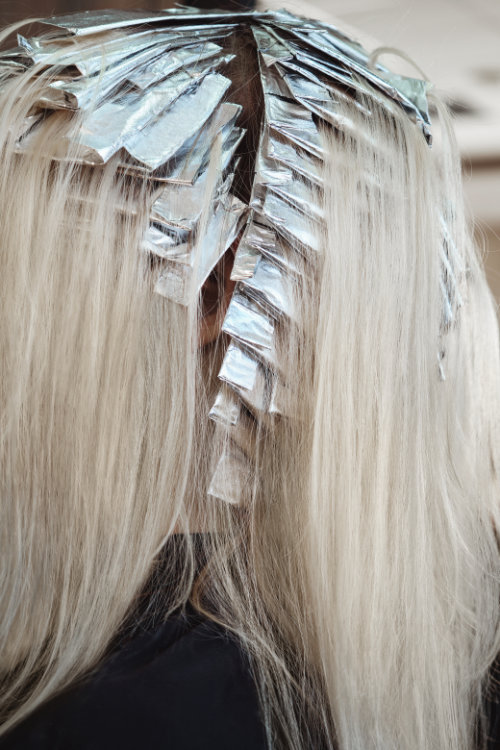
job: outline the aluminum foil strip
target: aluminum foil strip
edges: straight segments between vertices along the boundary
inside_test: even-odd
[[[401,87],[402,77],[392,78],[393,74],[386,71],[381,66],[377,66],[377,73],[369,68],[365,60],[359,61],[339,50],[333,50],[331,44],[325,42],[325,38],[332,39],[331,34],[329,37],[313,32],[306,34],[295,30],[291,32],[303,43],[314,48],[324,56],[331,57],[336,61],[343,62],[348,69],[370,82],[374,86],[379,89],[390,98],[401,104],[412,119],[419,124],[427,139],[430,135],[430,121],[427,107],[426,92],[428,88],[428,83],[419,79],[406,79],[404,87]],[[398,81],[399,89],[394,85]],[[423,109],[419,109],[419,105],[423,105]]]
[[[453,307],[452,299],[453,293],[452,288],[446,282],[443,273],[440,278],[440,285],[443,301],[443,306],[441,320],[441,330],[443,333],[448,331],[452,325],[455,317]]]
[[[293,291],[294,279],[287,275],[285,271],[277,266],[268,259],[261,256],[257,262],[252,276],[241,282],[239,286],[244,288],[246,295],[270,312],[275,317],[285,316],[289,319],[297,322],[297,313]]]
[[[293,179],[283,184],[268,184],[268,191],[273,193],[298,211],[305,215],[308,220],[320,222],[324,219],[324,212],[321,203],[319,202],[320,194],[317,188],[311,188],[310,184],[298,179]]]
[[[211,417],[223,423],[226,417],[221,405],[224,398],[221,394],[226,391],[228,387],[243,404],[257,422],[268,428],[273,427],[276,417],[291,416],[289,406],[294,403],[290,390],[283,382],[279,375],[269,370],[259,361],[235,342],[231,342],[227,350],[219,375],[223,383],[216,400],[218,404],[216,415]],[[231,417],[232,411],[227,410],[227,420]],[[246,453],[251,457],[251,453],[247,448]],[[232,437],[232,427],[230,427],[230,433]]]
[[[230,342],[226,353],[218,377],[231,388],[254,414],[260,415],[266,411],[269,403],[268,382],[263,365],[253,356],[234,342]]]
[[[192,84],[192,79],[186,71],[180,71],[156,87],[144,93],[130,91],[131,86],[127,84],[129,73],[158,54],[157,48],[151,48],[131,59],[127,59],[122,64],[105,71],[102,76],[69,80],[54,81],[44,92],[37,102],[38,106],[52,109],[91,110],[88,120],[110,117],[114,115],[117,121],[116,128],[126,115],[126,108],[135,109],[134,104],[138,103],[143,113],[147,112],[151,103],[151,117],[155,117],[154,99],[167,100],[175,98]],[[117,89],[122,89],[115,93],[113,101],[106,101],[111,93]],[[112,132],[110,123],[106,130]]]
[[[280,379],[275,377],[272,382],[270,393],[270,398],[268,408],[268,413],[271,418],[281,417],[290,418],[294,417],[293,405],[297,400],[297,394],[294,394],[288,386]]]
[[[361,45],[336,26],[322,22],[318,20],[296,15],[285,9],[278,9],[280,10],[265,12],[262,14],[264,23],[273,23],[273,28],[280,29],[286,31],[298,29],[303,32],[315,32],[333,35],[334,41],[343,40],[348,44],[363,50]]]
[[[323,151],[317,127],[313,120],[311,113],[298,103],[284,101],[277,96],[269,95],[265,103],[266,117],[269,127],[295,145],[302,148],[314,157],[322,158]]]
[[[272,27],[255,27],[252,31],[257,42],[260,54],[265,65],[268,66],[275,64],[278,60],[289,60],[293,58],[293,52],[284,39],[279,37],[274,31]]]
[[[78,138],[81,160],[91,164],[103,164],[121,149],[125,149],[132,158],[140,162],[153,171],[173,157],[188,139],[194,136],[206,122],[231,83],[228,79],[216,73],[209,73],[195,88],[188,74],[176,76],[178,88],[173,88],[171,81],[163,86],[157,86],[145,94],[132,93],[121,99],[103,105],[86,119]],[[169,105],[174,97],[174,104]]]
[[[11,63],[21,63],[23,67],[30,67],[31,61],[27,55],[25,50],[22,46],[18,45],[14,48],[11,48],[0,52],[0,64],[4,62]]]
[[[424,132],[428,140],[430,136],[430,119],[428,109],[427,93],[431,84],[427,81],[410,77],[398,75],[379,66],[377,67],[379,76],[390,85],[394,92],[403,94],[406,99],[417,111],[417,122],[420,116],[425,124]],[[406,102],[403,101],[405,108],[407,108]]]
[[[300,261],[295,250],[291,249],[288,243],[284,242],[276,233],[274,229],[264,224],[266,219],[263,215],[253,212],[253,216],[249,222],[239,244],[235,255],[231,278],[236,281],[251,278],[257,263],[262,256],[270,260],[273,264],[293,278],[301,277],[304,273],[304,263]]]
[[[203,209],[203,195],[207,188],[207,171],[192,185],[169,186],[163,189],[156,198],[153,204],[150,216],[151,223],[169,226],[173,222],[191,232],[199,219]]]
[[[383,108],[390,109],[392,104],[398,104],[393,99],[389,99],[385,93],[374,88],[369,88],[362,78],[353,76],[353,72],[348,69],[342,70],[324,59],[318,59],[307,55],[297,49],[295,62],[287,61],[282,61],[280,65],[305,76],[311,78],[310,72],[306,66],[312,67],[331,81],[363,93],[370,98],[374,98]],[[332,121],[337,127],[342,128],[343,124],[342,120],[333,121],[334,114],[332,110],[329,114],[323,111],[311,100],[302,99],[302,104],[321,117],[328,115],[325,119]],[[369,115],[369,110],[357,101],[351,98],[351,104]],[[342,92],[339,88],[334,87],[335,96],[340,97]],[[425,136],[429,145],[431,141],[430,132],[425,131]]]
[[[367,53],[360,43],[349,37],[337,27],[329,26],[318,22],[316,26],[307,30],[307,39],[310,44],[319,50],[327,52],[330,56],[334,56],[339,52],[353,61],[367,67],[369,58]],[[305,29],[294,23],[293,27],[294,31],[298,29],[300,33],[304,33]],[[283,24],[283,28],[288,29],[291,27]]]
[[[195,230],[200,219],[203,205],[203,194],[206,190],[206,171],[194,185],[189,184],[171,185],[160,191],[153,203],[150,216],[151,225],[146,235],[144,248],[156,255],[176,262],[191,263],[188,248],[192,247]],[[240,232],[241,226],[248,208],[234,196],[228,211],[230,233],[226,239],[225,247],[229,246]],[[226,178],[222,185],[214,191],[214,201],[218,199],[225,202],[235,175],[231,172]],[[227,150],[223,145],[221,156],[221,172],[223,175],[234,153],[235,143],[232,139]]]
[[[272,366],[277,367],[275,344],[275,322],[261,306],[243,293],[239,282],[234,292],[223,322],[222,330],[235,340],[250,348],[261,360]]]
[[[204,234],[196,245],[192,248],[190,257],[194,263],[187,265],[175,258],[176,263],[169,260],[160,275],[155,286],[156,292],[182,305],[187,305],[199,295],[202,286],[208,275],[237,236],[246,215],[247,207],[234,197],[228,196],[226,202],[220,202],[213,214]]]
[[[242,109],[240,105],[223,102],[200,130],[185,142],[183,149],[176,156],[176,161],[169,173],[169,177],[173,180],[192,183],[196,179],[203,168],[208,164],[212,146],[217,135],[221,132],[223,139],[223,150],[227,148],[233,150],[238,146],[233,143],[234,135],[240,141],[244,131],[235,127],[236,120]]]
[[[227,310],[221,329],[235,340],[252,350],[261,361],[272,367],[277,367],[275,340],[275,323],[273,319],[261,306],[242,293],[239,282]]]
[[[225,446],[214,471],[208,490],[209,495],[228,503],[236,505],[249,502],[253,480],[253,465],[236,445]]]
[[[151,58],[155,58],[159,53],[158,48],[150,44],[149,46],[139,45],[133,55],[125,56],[121,55],[117,63],[107,65],[101,73],[88,76],[67,76],[67,69],[60,73],[59,79],[51,82],[47,87],[37,102],[37,106],[52,109],[67,109],[72,110],[94,108],[107,98],[111,92],[124,85],[128,73],[132,71],[138,66],[146,64]],[[104,65],[105,55],[103,47],[97,64]],[[77,57],[78,53],[73,51],[72,55]]]
[[[359,42],[348,36],[337,27],[317,21],[312,25],[283,22],[275,16],[274,28],[279,32],[287,34],[289,46],[293,48],[299,47],[306,50],[307,54],[314,54],[332,60],[342,57],[348,59],[349,63],[356,63],[364,66],[368,65],[369,56],[367,52]]]
[[[261,186],[265,188],[268,185],[286,185],[293,181],[293,175],[292,170],[281,163],[277,163],[268,157],[269,148],[267,142],[259,151],[257,155],[255,168],[256,176],[254,184],[256,192],[262,194]]]
[[[202,128],[183,144],[172,160],[168,162],[158,170],[151,172],[150,168],[130,162],[122,162],[119,167],[131,175],[146,178],[150,178],[160,183],[176,185],[181,184],[193,184],[209,163],[212,146],[216,136],[221,132],[223,155],[223,170],[227,167],[245,131],[240,128],[236,128],[234,124],[241,109],[240,105],[223,102]]]
[[[267,154],[269,158],[279,162],[293,172],[297,173],[301,177],[321,188],[323,182],[321,174],[320,162],[303,151],[288,143],[283,142],[272,136],[269,136],[267,144]]]
[[[119,29],[124,29],[131,26],[157,23],[166,16],[162,11],[148,13],[138,10],[88,10],[82,12],[78,12],[50,17],[41,21],[44,24],[58,29],[61,34],[81,37]]]
[[[4,81],[10,77],[19,75],[25,72],[30,67],[31,61],[23,53],[23,49],[18,47],[1,53],[0,54],[0,81]]]
[[[210,418],[214,421],[224,425],[229,425],[234,426],[239,422],[242,410],[242,404],[228,388],[221,387],[217,395],[214,403],[209,413]]]
[[[222,144],[221,147],[221,158],[220,167],[222,172],[225,172],[231,162],[236,151],[245,132],[243,129],[227,125],[221,131]],[[199,166],[198,173],[208,168],[211,155],[209,147],[205,152],[203,160]],[[234,168],[236,170],[236,161]],[[239,164],[239,157],[237,161]]]
[[[443,299],[443,306],[441,326],[441,334],[446,333],[452,326],[456,322],[459,310],[463,305],[463,299],[461,287],[465,285],[466,271],[455,244],[451,236],[445,220],[441,215],[440,220],[443,238],[440,248],[441,274],[440,283]]]
[[[91,43],[83,43],[62,45],[54,42],[50,44],[44,43],[44,38],[26,38],[18,34],[19,43],[34,64],[64,68],[72,68],[81,76],[92,76],[123,62],[123,61],[159,44],[171,42],[171,35],[162,34],[150,29],[125,35],[101,37]]]
[[[14,76],[21,74],[26,70],[26,66],[21,63],[14,61],[0,61],[0,81],[3,82],[7,79]]]
[[[297,75],[302,79],[306,79],[321,88],[325,88],[329,92],[331,101],[337,103],[348,102],[349,106],[357,109],[366,116],[370,116],[371,111],[359,101],[346,92],[343,87],[347,86],[351,90],[363,91],[373,99],[374,94],[358,79],[354,84],[352,77],[344,75],[336,75],[334,80],[331,76],[327,82],[321,79],[313,73],[298,60],[294,61],[285,61],[278,67],[282,70],[291,95],[296,99],[296,101],[327,122],[342,127],[341,121],[333,106],[324,107],[328,100],[315,99],[310,96],[303,96],[302,87],[298,88],[293,85]],[[382,101],[379,95],[375,94],[375,98],[387,107],[387,100]],[[288,70],[293,75],[289,78],[287,74]],[[303,56],[296,56],[303,60]]]
[[[104,163],[121,148],[129,148],[141,131],[146,128],[180,96],[193,87],[193,80],[186,71],[180,71],[157,86],[144,93],[132,92],[119,96],[104,104],[85,118],[82,135],[79,139],[80,146],[86,146],[89,151],[93,152],[98,163]]]
[[[176,154],[172,167],[168,166],[164,176],[156,173],[154,178],[173,183],[192,184],[208,166],[211,154],[211,146],[207,145],[207,141],[211,136],[199,133],[182,147],[181,151]],[[223,171],[227,168],[245,132],[243,129],[234,127],[234,120],[232,117],[230,122],[225,124],[221,130],[223,158],[220,166]],[[195,146],[191,144],[196,140]],[[226,108],[225,104],[220,108]],[[186,160],[183,162],[183,155]],[[211,130],[216,131],[215,127]]]
[[[273,230],[269,228],[261,227],[272,233],[275,239],[274,244],[266,242],[260,245],[260,254],[269,260],[293,278],[299,278],[303,276],[306,271],[306,267],[304,263],[305,257],[299,255],[295,249],[291,248],[289,244],[285,241]],[[255,221],[264,221],[265,217],[256,213]],[[254,227],[259,225],[254,223]]]
[[[327,122],[338,127],[339,123],[339,117],[336,111],[335,105],[338,105],[338,98],[333,94],[333,90],[321,85],[315,85],[311,80],[299,75],[293,73],[291,74],[284,74],[283,79],[287,85],[294,99],[301,105]]]
[[[255,420],[246,409],[244,409],[241,401],[229,387],[222,386],[209,413],[209,417],[215,422],[228,428],[228,433],[231,439],[249,459],[255,459],[256,435],[257,432]]]
[[[234,258],[233,266],[231,274],[231,279],[236,281],[251,277],[254,271],[255,266],[258,260],[261,256],[259,250],[250,244],[244,234],[238,245]]]
[[[261,216],[253,211],[250,217],[251,220],[247,228],[246,238],[249,244],[259,249],[260,252],[265,252],[274,248],[276,244],[276,236],[274,230],[263,222]]]
[[[300,73],[286,72],[286,69],[281,72],[282,77],[294,99],[306,102],[310,100],[315,103],[327,112],[333,110],[338,101],[336,97],[328,86],[320,81],[314,81],[311,76],[305,77],[300,70]],[[280,71],[282,66],[279,66]]]
[[[221,56],[222,46],[210,42],[206,42],[183,48],[175,49],[167,54],[163,49],[160,56],[141,70],[134,71],[128,77],[128,81],[138,88],[144,90],[182,68],[186,68],[195,73],[202,63],[218,55],[220,59],[217,64],[228,63],[235,55]]]
[[[192,88],[178,98],[168,110],[153,125],[127,137],[125,147],[131,157],[155,170],[170,159],[180,150],[187,139],[195,135],[206,122],[231,84],[230,80],[217,73],[208,73],[196,88]]]
[[[258,260],[268,249],[271,253],[274,249],[277,241],[276,234],[272,228],[265,225],[262,217],[251,211],[248,222],[246,226],[235,254],[231,277],[232,280],[239,280],[251,277]]]
[[[206,27],[206,21],[209,21],[212,28],[218,25],[222,31],[235,25],[241,19],[249,15],[244,13],[239,17],[233,13],[221,12],[206,12],[202,13],[194,11],[187,12],[183,9],[177,14],[175,9],[148,13],[138,10],[92,10],[51,17],[40,22],[58,30],[59,35],[83,37],[104,32],[136,26],[150,25],[157,26],[171,26],[181,23],[185,30],[199,30],[203,31]],[[191,20],[191,24],[186,23]]]
[[[299,245],[306,254],[310,249],[316,253],[320,251],[318,232],[314,227],[315,222],[303,213],[295,210],[289,203],[273,192],[267,191],[263,205],[257,202],[250,205],[260,211],[268,218],[278,233],[286,240],[295,246]]]
[[[165,229],[161,230],[150,224],[145,234],[142,243],[141,249],[158,257],[165,259],[174,259],[178,262],[189,263],[191,258],[192,240],[190,232],[167,232]]]
[[[189,50],[192,45],[201,46],[209,43],[215,33],[207,28],[206,35],[187,33],[181,30],[169,32],[149,28],[145,30],[140,28],[140,30],[127,33],[110,32],[92,37],[64,43],[62,40],[48,42],[44,37],[26,39],[23,35],[18,35],[19,49],[30,63],[41,65],[73,69],[77,74],[88,77],[102,72],[103,68],[108,69],[147,49],[162,44],[162,54],[174,50],[189,58]]]
[[[152,252],[160,257],[168,258],[173,262],[187,263],[193,266],[193,258],[191,252],[187,252],[187,245],[192,248],[194,235],[202,214],[203,202],[203,194],[207,189],[207,173],[193,186],[170,186],[166,189],[162,190],[152,205],[150,216],[151,225],[147,236],[147,240]],[[213,192],[214,201],[218,200],[226,204],[228,199],[228,194],[234,177],[234,173],[228,175],[222,184],[218,184]],[[238,223],[239,212],[245,210],[237,199],[233,198],[233,204],[228,210],[228,216],[232,215],[236,227]]]

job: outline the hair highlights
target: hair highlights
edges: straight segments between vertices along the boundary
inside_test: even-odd
[[[458,162],[447,114],[438,103],[444,136],[439,153],[428,148],[421,134],[396,105],[389,114],[371,95],[339,105],[338,128],[324,132],[325,220],[317,266],[301,269],[294,292],[302,320],[282,342],[281,362],[289,384],[288,410],[295,418],[277,420],[272,429],[255,428],[255,471],[248,504],[240,508],[206,496],[214,442],[228,438],[207,421],[224,341],[197,349],[198,301],[184,309],[154,293],[150,258],[139,250],[148,215],[148,195],[118,174],[116,159],[98,170],[77,166],[70,149],[57,164],[45,157],[41,141],[27,156],[14,153],[15,136],[42,81],[29,74],[5,84],[0,95],[0,203],[2,273],[0,277],[1,422],[0,631],[4,731],[98,664],[155,565],[162,542],[176,530],[182,575],[154,577],[157,601],[166,615],[188,598],[237,634],[251,656],[271,747],[292,750],[326,747],[342,750],[472,750],[489,667],[499,650],[499,575],[500,353],[494,305],[464,219]],[[450,329],[443,333],[440,254],[443,214],[458,255],[463,302]],[[207,562],[193,589],[194,542],[189,530],[212,531],[200,540]],[[42,135],[47,142],[75,122],[50,117]],[[439,379],[438,352],[443,347],[446,380]]]

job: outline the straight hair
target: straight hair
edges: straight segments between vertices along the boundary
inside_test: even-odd
[[[149,219],[152,189],[123,175],[115,158],[100,168],[80,166],[69,136],[79,129],[79,116],[50,115],[27,154],[16,153],[16,139],[41,89],[57,73],[34,69],[3,83],[0,93],[1,358],[0,477],[0,649],[2,734],[45,702],[98,668],[148,580],[153,582],[153,603],[165,618],[188,601],[235,634],[248,654],[257,686],[269,747],[281,750],[445,750],[471,750],[485,734],[484,708],[491,664],[500,650],[499,609],[500,447],[500,346],[495,306],[464,213],[459,161],[448,113],[434,94],[442,135],[438,149],[428,147],[420,131],[397,105],[381,104],[373,91],[340,97],[333,126],[322,131],[324,191],[316,196],[325,222],[310,222],[321,249],[313,264],[304,261],[292,293],[301,321],[280,338],[280,363],[286,376],[285,417],[255,429],[255,470],[247,504],[237,507],[207,495],[214,446],[230,438],[206,418],[218,386],[216,375],[227,343],[224,337],[201,351],[198,347],[199,301],[182,307],[154,293],[155,262],[139,247]],[[176,557],[158,572],[162,546],[176,533]],[[452,322],[443,323],[443,278],[451,287]],[[55,142],[66,145],[56,160],[48,157]],[[195,577],[195,557],[201,552],[207,563]]]

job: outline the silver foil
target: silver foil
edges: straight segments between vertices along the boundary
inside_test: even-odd
[[[275,353],[274,338],[275,326],[274,322],[260,305],[236,289],[233,295],[224,320],[222,330],[251,349],[265,361],[271,360],[275,363]]]
[[[222,387],[219,391],[212,407],[209,413],[209,417],[221,424],[234,426],[237,425],[241,417],[242,407],[240,400],[227,388]]]
[[[292,289],[293,279],[283,270],[262,256],[256,264],[253,275],[240,283],[247,295],[269,311],[274,317],[284,315],[289,318],[296,320],[296,311]]]
[[[321,162],[302,151],[287,143],[284,143],[271,136],[268,142],[268,155],[269,159],[280,163],[303,178],[320,187],[322,186],[321,166]]]
[[[253,475],[251,463],[237,446],[233,444],[223,449],[216,466],[208,490],[208,494],[227,503],[236,505],[248,503],[250,498]]]
[[[158,23],[164,16],[164,12],[151,13],[147,14],[139,10],[87,10],[89,11],[78,12],[51,17],[43,20],[42,23],[56,28],[63,34],[81,37],[139,25]]]
[[[254,415],[260,415],[266,411],[269,403],[268,387],[264,367],[255,356],[253,356],[232,341],[227,350],[218,377],[231,388]]]
[[[259,200],[251,205],[259,210],[269,219],[273,222],[273,226],[280,235],[295,246],[300,246],[304,252],[311,250],[319,253],[320,247],[318,230],[314,225],[312,218],[303,213],[294,209],[287,200],[284,200],[274,192],[268,191],[262,206]]]
[[[238,234],[248,208],[234,197],[228,196],[224,201],[219,201],[205,229],[197,238],[197,243],[191,241],[188,263],[181,254],[178,258],[173,251],[169,260],[157,280],[155,288],[156,292],[183,305],[189,305],[199,294],[204,281]]]
[[[59,108],[76,110],[90,109],[94,110],[89,117],[91,128],[93,116],[102,122],[104,118],[126,112],[127,106],[132,106],[132,102],[141,100],[142,96],[146,97],[146,101],[142,103],[142,110],[146,111],[151,107],[151,112],[154,117],[154,107],[149,104],[148,100],[164,95],[170,95],[172,101],[176,96],[178,87],[181,91],[189,86],[191,82],[189,74],[185,71],[181,71],[175,74],[160,86],[141,94],[132,91],[127,95],[103,105],[104,111],[95,108],[102,104],[119,85],[129,80],[129,74],[148,61],[158,53],[156,47],[146,49],[132,59],[127,59],[120,64],[105,70],[102,75],[68,81],[64,80],[55,81],[48,87],[38,101],[38,105],[53,109]],[[110,111],[111,106],[115,111]]]
[[[195,182],[208,165],[215,138],[220,134],[222,141],[222,154],[221,169],[226,170],[244,133],[243,129],[235,127],[235,121],[241,109],[240,105],[223,102],[200,130],[185,141],[181,148],[166,165],[162,165],[161,169],[153,172],[144,165],[123,161],[120,167],[129,174],[145,178],[152,177],[157,181],[166,185],[189,185]]]
[[[58,42],[46,43],[43,38],[27,39],[21,35],[17,35],[20,46],[33,63],[47,67],[54,66],[61,68],[73,68],[79,76],[89,77],[133,58],[140,53],[162,43],[167,45],[172,42],[171,35],[161,35],[152,30],[148,30],[109,38],[104,47],[100,37],[94,43],[62,44]]]
[[[233,56],[221,56],[222,49],[220,45],[210,42],[205,42],[201,44],[196,44],[183,48],[175,49],[169,54],[164,53],[142,69],[135,71],[128,76],[128,81],[138,88],[144,90],[182,68],[187,67],[195,71],[206,66],[206,61],[218,55],[219,59],[218,64],[229,61]]]
[[[209,413],[209,417],[214,421],[223,426],[228,432],[231,439],[246,456],[251,459],[255,458],[256,435],[257,432],[255,422],[248,411],[243,407],[241,399],[228,387],[222,386],[217,395],[214,403]]]
[[[359,44],[335,28],[282,11],[223,12],[180,9],[171,11],[90,11],[47,19],[49,35],[29,40],[19,37],[19,48],[0,58],[0,69],[8,74],[27,65],[56,66],[57,79],[46,89],[19,133],[19,150],[29,149],[30,137],[45,125],[39,110],[70,109],[82,112],[80,131],[73,136],[82,164],[104,165],[114,155],[129,179],[148,180],[152,192],[150,223],[142,242],[143,250],[156,256],[160,268],[155,291],[182,305],[194,303],[205,280],[235,238],[240,237],[231,276],[238,282],[221,328],[231,338],[219,374],[221,389],[209,414],[221,432],[209,494],[231,503],[248,502],[255,479],[253,465],[256,436],[260,428],[270,429],[277,418],[293,418],[289,411],[294,401],[280,366],[276,341],[285,342],[290,325],[300,324],[295,291],[303,275],[315,272],[321,249],[324,219],[321,208],[323,144],[320,128],[332,126],[344,132],[353,129],[352,121],[339,115],[339,102],[348,98],[351,105],[368,111],[350,92],[367,92],[386,108],[402,107],[430,141],[425,82],[396,76],[380,65],[369,67],[369,56]],[[244,132],[238,125],[239,106],[226,101],[231,82],[224,74],[233,55],[227,54],[224,40],[240,23],[250,25],[258,52],[264,104],[262,129],[249,208],[232,195],[233,178],[238,166],[236,151]],[[453,243],[443,230],[442,264],[443,330],[450,326],[461,303]],[[58,147],[49,156],[57,159]]]
[[[82,160],[88,163],[104,163],[120,149],[125,149],[132,158],[144,164],[151,170],[156,169],[174,156],[181,148],[185,141],[199,131],[220,101],[230,84],[230,80],[216,73],[208,74],[196,87],[187,73],[181,72],[165,82],[142,95],[134,93],[103,105],[86,120],[79,141]]]

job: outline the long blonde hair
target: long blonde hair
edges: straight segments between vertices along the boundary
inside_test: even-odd
[[[1,412],[0,641],[4,733],[59,691],[96,668],[152,572],[165,540],[178,531],[181,577],[153,578],[165,616],[187,600],[234,632],[250,655],[270,748],[358,750],[471,750],[481,720],[489,667],[500,649],[500,589],[498,531],[500,524],[500,351],[495,307],[464,216],[458,159],[448,115],[435,96],[444,135],[439,150],[429,149],[418,129],[397,106],[380,106],[368,89],[364,101],[339,104],[338,127],[324,132],[325,226],[317,230],[321,251],[316,269],[303,275],[294,293],[301,320],[282,344],[283,370],[288,374],[291,417],[255,434],[255,476],[248,504],[238,508],[206,495],[212,444],[218,438],[207,418],[225,340],[201,351],[197,347],[198,304],[181,307],[154,293],[154,263],[140,248],[150,206],[149,192],[120,173],[116,159],[99,169],[79,166],[70,147],[57,163],[44,154],[78,125],[78,117],[50,116],[28,155],[16,154],[16,138],[35,98],[53,72],[35,78],[36,69],[4,82],[0,95],[1,331]],[[457,293],[453,322],[443,327],[443,216],[453,259]],[[208,562],[196,581],[193,527],[214,532],[199,539]]]

